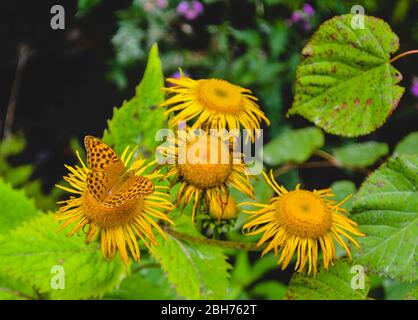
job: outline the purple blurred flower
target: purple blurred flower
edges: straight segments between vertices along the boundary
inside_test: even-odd
[[[204,9],[204,8],[203,4],[199,1],[195,0],[191,3],[186,1],[181,1],[178,5],[176,9],[179,14],[183,15],[186,19],[190,21],[196,19],[199,15],[203,13]]]
[[[176,9],[178,13],[183,14],[185,14],[189,8],[189,6],[188,2],[184,1],[181,1],[178,5]]]
[[[204,8],[202,3],[196,0],[192,2],[192,8],[199,14],[203,13]]]
[[[288,25],[291,26],[296,24],[300,26],[306,31],[310,31],[312,27],[310,20],[313,16],[315,13],[313,6],[307,3],[306,2],[303,6],[302,10],[297,10],[292,12],[291,18],[287,20]]]
[[[180,71],[181,70],[178,70],[172,74],[171,77],[171,78],[178,79],[182,77],[182,76],[185,77],[189,77],[189,74],[188,73],[183,71],[183,76]]]
[[[182,77],[189,77],[189,74],[188,73],[183,71],[183,76],[180,71],[181,70],[177,70],[177,71],[172,74],[171,74],[170,78],[178,79]],[[167,85],[170,87],[175,85],[174,84],[169,82],[168,83]]]
[[[301,13],[300,15],[300,11],[294,11],[293,13],[292,11],[291,22],[294,23],[298,23],[302,18]]]
[[[410,89],[413,96],[418,97],[418,78],[414,77],[413,82]]]
[[[315,13],[315,11],[312,5],[311,5],[307,3],[306,2],[303,6],[303,11],[308,17],[312,17]]]

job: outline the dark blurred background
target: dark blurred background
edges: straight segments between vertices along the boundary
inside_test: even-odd
[[[252,89],[261,100],[260,104],[273,123],[265,135],[266,142],[287,127],[299,128],[312,124],[299,117],[283,118],[292,102],[295,71],[301,49],[320,23],[337,14],[349,13],[352,5],[359,4],[364,6],[367,14],[380,17],[387,21],[400,38],[400,52],[418,48],[418,0],[386,1],[287,1],[283,0],[187,1],[183,8],[178,0],[135,0],[23,1],[1,0],[0,5],[0,106],[1,132],[3,136],[7,107],[11,99],[16,98],[16,109],[11,127],[13,134],[21,134],[26,140],[25,150],[9,159],[13,165],[31,163],[35,167],[30,179],[40,179],[44,192],[48,192],[64,173],[63,164],[75,161],[70,141],[79,141],[87,134],[101,136],[114,107],[120,106],[123,100],[131,97],[143,73],[148,49],[153,42],[158,42],[165,75],[170,76],[180,67],[193,78],[219,77]],[[404,136],[418,127],[418,99],[411,90],[418,65],[418,56],[410,56],[396,62],[395,66],[405,75],[401,85],[406,87],[406,92],[397,110],[384,126],[372,134],[359,140],[387,141],[392,147]],[[334,180],[347,178],[345,171],[330,168],[322,170],[300,170],[308,188],[313,180],[316,188],[327,186]],[[65,30],[54,30],[50,28],[51,6],[61,4],[65,9]],[[329,145],[340,143],[341,138],[327,135]],[[358,182],[364,177],[353,174],[351,178]]]

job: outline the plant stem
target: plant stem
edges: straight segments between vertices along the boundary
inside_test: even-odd
[[[288,163],[290,164],[285,164],[281,167],[273,171],[274,176],[277,177],[289,171],[289,170],[301,168],[315,168],[328,167],[332,167],[336,165],[327,161],[311,161],[313,162],[309,162],[301,164],[294,164]]]
[[[346,168],[340,165],[334,156],[322,150],[314,150],[314,154],[326,160],[324,161],[313,161],[300,164],[291,163],[287,163],[278,168],[274,170],[274,176],[277,177],[284,174],[293,169],[310,168],[323,168],[330,167],[343,168],[355,171],[364,174],[368,174],[371,172],[367,168],[357,167],[348,167]]]
[[[388,62],[392,63],[402,57],[408,55],[413,54],[415,54],[413,53],[418,54],[418,50],[409,50],[411,51],[404,52],[396,56],[389,60],[391,61]]]
[[[193,236],[189,235],[179,232],[167,227],[165,230],[172,236],[178,239],[186,241],[221,247],[226,248],[243,250],[250,251],[260,251],[264,249],[264,246],[258,246],[254,243],[250,243],[235,241],[229,241],[223,240],[211,239],[200,237]]]
[[[337,162],[334,156],[331,154],[325,151],[321,150],[318,149],[313,152],[314,154],[328,161],[332,164],[337,164]]]
[[[30,53],[30,49],[25,43],[21,43],[18,47],[18,54],[15,78],[14,78],[8,104],[7,111],[4,124],[3,139],[5,139],[9,137],[12,131],[12,127],[13,125],[16,108],[17,96],[21,82],[24,69],[25,69]]]

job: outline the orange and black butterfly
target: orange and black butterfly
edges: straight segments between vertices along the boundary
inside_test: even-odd
[[[148,179],[144,177],[136,175],[134,170],[127,170],[123,162],[112,148],[100,140],[92,136],[86,136],[84,141],[87,152],[87,161],[89,170],[87,177],[87,189],[96,201],[108,207],[116,207],[121,205],[130,200],[142,198],[151,194],[154,192],[154,184]]]

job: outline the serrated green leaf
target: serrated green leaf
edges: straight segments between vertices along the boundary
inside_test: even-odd
[[[117,256],[112,262],[107,261],[103,256],[98,243],[86,245],[81,237],[66,237],[64,233],[57,230],[59,226],[50,215],[40,215],[39,217],[27,221],[23,225],[7,234],[7,241],[0,242],[0,272],[20,279],[36,288],[41,294],[53,299],[82,299],[100,296],[116,287],[122,279],[126,271],[125,267]],[[63,266],[65,273],[65,289],[58,289],[54,290],[51,286],[51,281],[54,277],[51,268],[57,265]]]
[[[389,25],[381,19],[369,16],[364,16],[364,28],[351,28],[353,14],[334,17],[322,24],[302,51],[303,58],[297,69],[296,82],[296,93],[294,103],[289,111],[289,115],[298,114],[313,122],[329,133],[350,137],[365,135],[381,127],[396,107],[404,92],[404,88],[396,85],[403,76],[389,63],[390,55],[397,51],[399,46],[399,39],[392,31]]]
[[[332,151],[339,165],[350,168],[351,167],[365,167],[373,165],[377,160],[384,156],[388,154],[389,148],[387,144],[373,141],[368,141],[370,142],[355,143],[336,148]]]
[[[222,249],[218,247],[184,241],[176,238],[169,234],[167,239],[159,238],[159,246],[153,249],[152,253],[167,274],[167,278],[179,295],[188,299],[223,299],[227,296],[229,287],[228,274],[228,270],[231,266],[226,262],[226,257]],[[199,236],[198,232],[191,223],[189,217],[182,216],[175,220],[177,230],[195,236]]]
[[[13,278],[8,275],[0,274],[0,300],[17,300],[38,299],[37,294],[35,290],[31,287],[25,283],[19,280]]]
[[[146,156],[153,155],[155,149],[161,142],[155,140],[155,136],[158,130],[165,127],[166,121],[163,108],[157,106],[164,101],[164,94],[162,89],[164,82],[164,78],[158,53],[158,48],[156,44],[151,48],[146,69],[142,80],[136,89],[136,95],[130,100],[124,102],[120,108],[115,108],[113,118],[108,121],[108,128],[104,133],[103,140],[107,143],[115,147],[116,152],[121,153],[128,145],[132,146],[139,145],[139,151]]]
[[[320,129],[312,127],[302,129],[287,131],[279,135],[267,144],[264,147],[264,162],[269,165],[276,166],[286,162],[302,163],[308,159],[316,149],[321,148],[324,144],[324,135]]]
[[[418,279],[417,272],[418,257],[417,253],[418,229],[418,156],[405,155],[390,159],[370,176],[365,181],[354,199],[351,218],[359,223],[361,231],[365,232],[366,236],[358,239],[362,249],[355,254],[356,261],[368,267],[375,273],[402,281],[413,281]]]
[[[409,134],[400,141],[396,146],[394,151],[394,155],[397,155],[402,153],[407,154],[418,154],[418,132],[414,132]]]
[[[2,235],[7,231],[14,228],[20,224],[24,221],[30,219],[34,217],[38,214],[37,210],[33,201],[27,198],[26,194],[21,190],[14,190],[11,186],[0,179],[0,209],[1,207],[0,216],[0,235]]]
[[[343,260],[338,262],[327,271],[321,268],[316,277],[305,275],[307,274],[294,273],[289,284],[288,291],[286,295],[287,298],[293,300],[362,300],[367,298],[370,285],[370,280],[364,273],[364,289],[353,289],[351,284],[354,276],[358,276],[358,271],[355,270],[351,271],[352,266]]]

